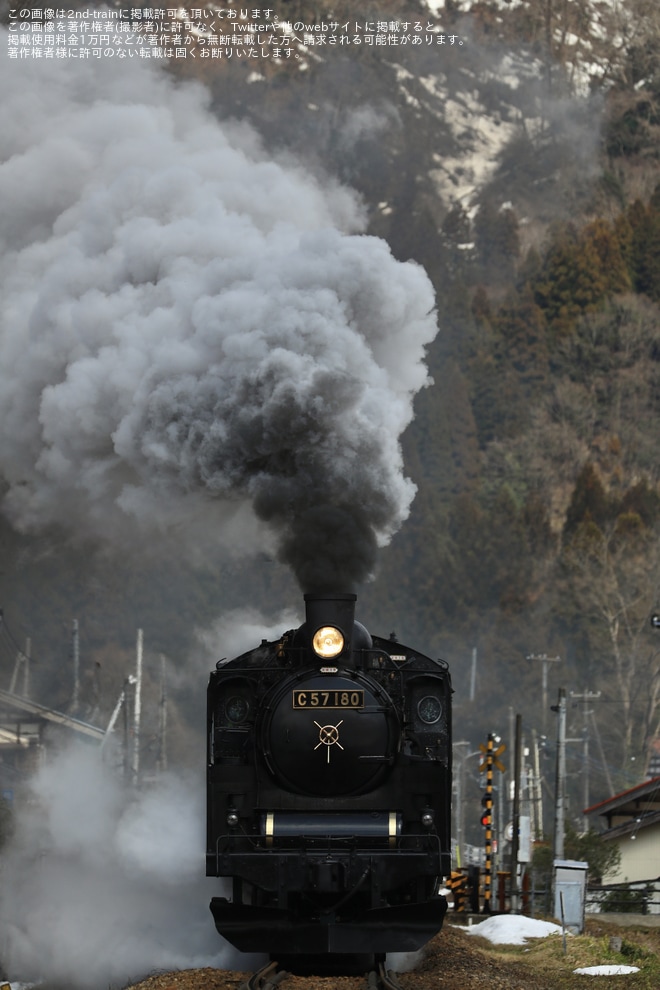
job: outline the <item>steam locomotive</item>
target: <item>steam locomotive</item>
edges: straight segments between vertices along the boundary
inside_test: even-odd
[[[233,659],[219,661],[208,685],[207,849],[206,876],[232,878],[231,897],[214,896],[210,905],[217,931],[241,951],[294,956],[373,955],[418,949],[441,929],[447,905],[438,889],[441,878],[450,874],[451,739],[451,683],[447,665],[389,639],[372,636],[355,618],[355,594],[306,595],[304,624]]]

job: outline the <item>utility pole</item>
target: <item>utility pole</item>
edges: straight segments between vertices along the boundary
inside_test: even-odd
[[[133,720],[133,730],[134,734],[133,743],[133,751],[132,772],[133,784],[137,788],[139,781],[139,757],[140,739],[142,674],[143,656],[143,630],[139,628],[137,633],[136,656],[136,668],[134,697]]]
[[[14,694],[16,690],[16,685],[21,664],[24,662],[24,654],[18,650],[16,657],[14,668],[10,682],[9,689],[9,694]]]
[[[470,702],[474,701],[476,690],[477,655],[477,649],[475,646],[472,650],[472,658],[470,684],[470,693],[469,698]]]
[[[24,671],[23,694],[24,698],[30,698],[30,679],[31,671],[30,667],[31,655],[31,638],[26,638],[25,662]]]
[[[515,720],[514,779],[511,854],[511,911],[515,914],[518,910],[518,861],[520,817],[520,787],[521,765],[522,729],[522,715],[517,714]]]
[[[530,654],[525,657],[529,661],[540,661],[542,665],[542,717],[543,735],[547,734],[546,733],[548,702],[548,665],[551,663],[557,663],[561,662],[560,656],[550,657],[545,654]]]
[[[467,760],[472,757],[482,755],[480,750],[470,752],[471,742],[465,741],[456,741],[453,745],[455,755],[454,764],[458,771],[453,776],[454,799],[455,809],[455,832],[457,855],[457,865],[460,869],[464,864],[465,800],[465,784]]]
[[[615,793],[602,745],[602,743],[597,723],[595,719],[595,714],[592,709],[590,713],[595,735],[604,772],[608,786],[610,795],[614,795]]]
[[[71,706],[73,713],[77,712],[79,705],[80,658],[79,651],[79,629],[78,620],[74,619],[72,625],[72,643],[73,665],[73,694]]]
[[[134,699],[134,691],[125,695],[123,709],[123,734],[122,757],[122,775],[124,780],[128,782],[130,773],[132,772],[132,754],[130,750],[130,744],[131,734],[130,730],[131,718],[131,704]],[[130,674],[123,684],[133,686],[135,683],[135,676]]]
[[[572,699],[582,702],[583,725],[583,797],[582,796],[583,809],[588,808],[590,803],[589,796],[589,740],[588,717],[594,711],[588,709],[588,702],[600,698],[601,692],[587,692],[580,694],[571,691],[570,695]],[[588,830],[588,819],[586,815],[583,822],[585,834]]]
[[[509,706],[509,744],[510,752],[515,755],[516,750],[515,717],[513,707]],[[515,786],[513,778],[509,784],[508,803],[507,807],[509,820],[513,821],[514,810],[513,809]]]
[[[124,684],[118,698],[105,731],[105,734],[101,743],[101,749],[103,751],[113,731],[119,715],[122,705],[126,705],[128,693],[128,687],[135,683],[134,675],[130,675],[125,679]]]
[[[165,656],[161,654],[161,695],[159,712],[158,753],[158,769],[161,773],[167,769],[167,702],[166,679],[166,665]]]
[[[16,693],[16,689],[18,677],[21,665],[23,665],[23,689],[22,696],[29,699],[30,683],[31,638],[27,637],[26,642],[25,652],[17,652],[15,664],[8,692],[12,694]]]
[[[565,753],[566,739],[566,693],[564,688],[559,688],[558,705],[551,710],[558,712],[557,758],[556,771],[555,812],[553,846],[553,860],[564,858],[565,806],[565,791],[566,769]]]
[[[534,764],[533,779],[533,802],[534,814],[533,818],[534,824],[534,839],[541,839],[543,836],[543,808],[540,765],[539,748],[538,740],[536,730],[532,730],[532,743]]]
[[[464,812],[463,808],[464,806],[463,795],[466,754],[457,760],[458,766],[457,768],[458,772],[453,775],[454,792],[456,813],[455,818],[455,827],[457,858],[457,866],[460,868],[463,864],[463,835],[464,829],[463,824]],[[467,741],[454,742],[454,750],[465,749],[469,749],[471,744]]]

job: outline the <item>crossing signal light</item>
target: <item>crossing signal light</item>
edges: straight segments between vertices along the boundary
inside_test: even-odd
[[[487,811],[482,812],[480,820],[482,826],[487,827],[491,826],[491,817],[490,810],[485,810]]]
[[[492,822],[492,797],[488,794],[483,794],[481,801],[483,808],[480,819],[481,825],[484,827],[490,827]]]

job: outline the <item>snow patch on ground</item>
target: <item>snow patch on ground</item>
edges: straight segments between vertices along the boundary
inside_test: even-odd
[[[523,944],[530,938],[542,938],[552,934],[561,934],[563,928],[556,924],[518,915],[503,915],[491,917],[481,923],[464,929],[469,934],[480,936],[495,944]]]
[[[622,975],[635,973],[640,971],[638,967],[622,965],[602,965],[598,966],[574,969],[573,973],[581,975]]]
[[[462,929],[468,934],[481,936],[494,944],[504,944],[515,945],[524,944],[529,938],[542,938],[552,934],[562,934],[562,927],[556,924],[518,915],[503,915],[491,917],[481,923]],[[574,974],[585,975],[601,976],[633,974],[639,971],[638,967],[623,965],[616,965],[608,964],[575,969]]]

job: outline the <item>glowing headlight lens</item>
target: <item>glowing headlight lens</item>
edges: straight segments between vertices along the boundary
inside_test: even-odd
[[[320,628],[315,634],[312,641],[313,649],[318,656],[325,659],[333,658],[340,654],[344,646],[344,638],[340,631],[336,628],[331,626],[326,626]]]

